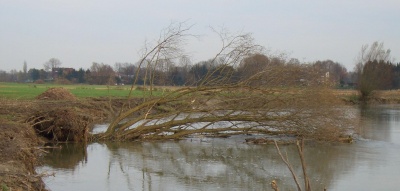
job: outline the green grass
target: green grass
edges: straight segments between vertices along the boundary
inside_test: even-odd
[[[95,97],[126,97],[129,95],[130,85],[122,86],[93,85],[70,85],[48,84],[44,84],[22,83],[0,83],[0,98],[13,99],[19,99],[26,100],[33,99],[50,88],[57,87],[61,87],[67,89],[78,98]],[[141,97],[149,93],[139,90],[133,90],[132,95],[134,97]],[[164,93],[161,91],[155,91],[152,95],[159,96]]]
[[[6,184],[2,183],[1,188],[2,186],[2,191],[9,191],[10,190],[8,186]]]

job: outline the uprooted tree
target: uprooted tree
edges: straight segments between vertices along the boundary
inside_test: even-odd
[[[92,139],[129,140],[178,139],[195,135],[223,137],[240,134],[266,134],[271,135],[284,134],[323,140],[335,140],[351,127],[351,123],[346,119],[345,114],[337,105],[338,100],[332,92],[326,76],[306,64],[271,64],[246,74],[246,78],[234,76],[237,69],[246,70],[245,65],[250,59],[245,59],[262,53],[263,49],[254,43],[250,34],[238,35],[231,35],[223,30],[217,33],[221,39],[222,47],[210,61],[210,65],[208,72],[192,84],[170,91],[166,91],[161,95],[153,95],[155,88],[153,84],[157,77],[157,69],[160,65],[177,60],[183,56],[183,44],[187,38],[194,35],[189,34],[190,27],[185,26],[185,22],[170,26],[162,32],[155,46],[151,48],[146,47],[141,60],[138,65],[137,74],[143,69],[146,77],[143,89],[147,94],[135,104],[127,104],[121,107],[119,112],[104,133],[93,135]],[[132,86],[133,91],[137,78]]]

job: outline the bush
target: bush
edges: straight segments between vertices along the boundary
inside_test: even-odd
[[[40,79],[37,80],[33,83],[40,84],[44,84],[45,83],[44,80]]]
[[[67,85],[72,84],[71,81],[67,80],[69,79],[61,78],[57,78],[59,79],[56,79],[54,83],[56,84],[60,84]]]
[[[142,86],[138,86],[134,89],[136,90],[143,91],[148,90],[148,89]]]

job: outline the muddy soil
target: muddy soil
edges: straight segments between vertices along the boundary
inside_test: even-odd
[[[51,176],[48,174],[37,174],[34,167],[40,164],[41,158],[49,148],[44,145],[50,142],[60,142],[87,141],[85,135],[93,124],[100,123],[110,120],[126,101],[125,99],[94,98],[80,99],[71,98],[67,99],[52,99],[48,95],[46,99],[26,100],[20,100],[0,99],[0,186],[0,190],[45,190],[45,186],[42,181],[42,176]],[[44,135],[48,132],[49,136]],[[131,104],[134,104],[134,99]]]

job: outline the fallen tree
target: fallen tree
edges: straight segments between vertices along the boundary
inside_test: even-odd
[[[222,48],[209,63],[216,63],[208,73],[195,83],[195,87],[190,85],[166,92],[161,96],[153,96],[155,69],[160,62],[176,59],[183,55],[180,44],[189,36],[188,32],[191,27],[184,27],[184,23],[171,26],[164,31],[154,47],[146,48],[138,68],[138,73],[141,68],[145,68],[149,83],[143,89],[149,93],[134,107],[128,104],[123,105],[118,114],[110,124],[106,132],[94,135],[92,138],[96,140],[139,140],[179,139],[195,135],[224,137],[239,134],[284,134],[319,140],[337,140],[346,134],[353,126],[346,113],[338,105],[338,100],[331,91],[330,85],[322,74],[306,65],[281,64],[268,66],[243,79],[236,79],[232,71],[243,63],[244,59],[261,52],[262,48],[255,44],[249,34],[233,36],[223,31],[218,33],[221,38]],[[137,81],[132,85],[133,89]]]

